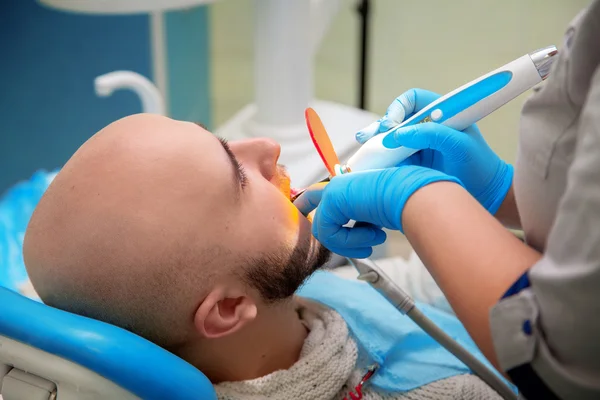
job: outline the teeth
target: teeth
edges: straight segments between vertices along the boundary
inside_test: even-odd
[[[290,200],[293,201],[294,201],[299,194],[302,193],[303,189],[295,188],[290,188]]]
[[[290,188],[290,198],[292,199],[299,195],[301,193],[302,193],[304,189],[300,188]]]

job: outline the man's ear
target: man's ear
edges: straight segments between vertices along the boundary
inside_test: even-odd
[[[213,289],[199,306],[195,313],[194,322],[197,331],[205,338],[212,339],[223,337],[233,333],[237,331],[255,319],[257,314],[257,307],[255,301],[241,290],[219,287]]]

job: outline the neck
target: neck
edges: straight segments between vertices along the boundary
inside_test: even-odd
[[[199,369],[215,384],[226,381],[240,381],[258,378],[279,370],[289,369],[298,359],[308,332],[297,314],[295,301],[291,300],[277,305],[266,306],[259,310],[256,319],[247,326],[235,333],[223,338],[208,340],[204,339],[187,346],[177,353],[183,358]]]

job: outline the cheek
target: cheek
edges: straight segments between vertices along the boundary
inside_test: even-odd
[[[296,207],[276,189],[265,190],[258,199],[256,206],[265,224],[271,226],[273,229],[293,232],[297,231],[300,223],[301,215]]]
[[[263,187],[258,188],[252,193],[251,200],[245,203],[244,219],[246,219],[247,223],[254,227],[254,235],[249,240],[255,242],[262,242],[261,247],[271,247],[280,246],[283,242],[294,246],[302,232],[307,231],[306,225],[309,225],[308,221],[304,218],[293,204],[282,195],[280,191],[272,185],[268,184]]]

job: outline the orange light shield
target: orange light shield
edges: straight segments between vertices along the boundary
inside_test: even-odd
[[[336,164],[340,164],[339,160],[328,134],[320,118],[314,109],[308,107],[305,111],[305,117],[307,125],[311,138],[316,149],[331,177],[335,176],[335,172],[334,168]]]

